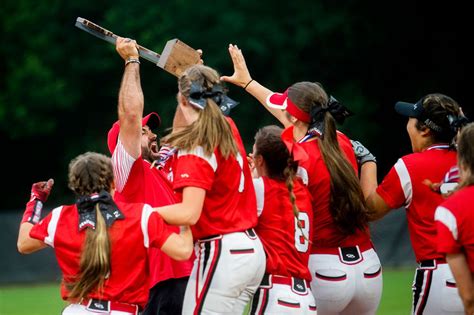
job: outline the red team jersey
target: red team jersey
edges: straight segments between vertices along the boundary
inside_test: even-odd
[[[456,152],[449,149],[449,145],[439,144],[431,146],[422,152],[407,155],[399,159],[386,176],[377,189],[377,193],[391,209],[396,209],[402,207],[407,208],[407,215],[408,227],[413,248],[417,261],[442,258],[441,254],[437,252],[436,243],[436,227],[434,219],[435,208],[444,200],[442,196],[432,191],[423,181],[427,179],[434,183],[441,182],[446,174],[452,166],[456,164]]]
[[[311,281],[311,275],[308,268],[308,263],[310,252],[309,244],[312,234],[311,226],[313,218],[311,200],[308,189],[302,183],[299,179],[294,181],[294,192],[296,199],[296,204],[299,210],[300,214],[301,229],[298,228],[289,197],[289,192],[285,182],[273,180],[267,177],[261,177],[257,179],[253,179],[257,196],[257,205],[259,216],[257,227],[255,229],[263,244],[267,258],[266,263],[266,273],[276,275],[291,277],[302,278]]]
[[[435,218],[437,226],[437,248],[439,253],[448,254],[465,253],[470,270],[474,275],[474,186],[471,185],[455,193],[445,201],[437,208]]]
[[[116,185],[117,190],[114,195],[114,200],[129,203],[146,203],[153,207],[157,207],[164,206],[176,203],[175,195],[168,180],[164,174],[141,157],[135,160],[127,153],[119,140],[113,153],[112,160]],[[193,257],[186,261],[179,262],[170,258],[159,249],[155,248],[150,248],[149,252],[150,258],[150,287],[152,287],[157,283],[168,279],[185,277],[190,275],[193,263]],[[170,226],[171,230],[179,234],[179,227]]]
[[[250,170],[246,158],[245,150],[239,133],[232,119],[228,118],[239,152],[238,156],[225,159],[217,148],[211,156],[205,156],[202,147],[198,147],[191,151],[178,150],[177,158],[173,160],[173,188],[181,195],[180,191],[186,186],[198,187],[207,190],[201,215],[197,223],[191,229],[195,240],[205,238],[210,236],[242,231],[256,226],[257,221],[256,202]]]
[[[172,233],[162,219],[150,206],[142,204],[127,204],[116,202],[118,206],[124,215],[126,219],[117,220],[108,228],[109,236],[112,245],[110,260],[111,265],[109,278],[105,282],[102,297],[93,292],[87,297],[139,305],[143,308],[148,300],[148,262],[147,247],[154,247],[160,248]],[[65,280],[70,280],[79,274],[81,253],[86,234],[86,230],[79,231],[78,226],[79,215],[76,205],[67,205],[56,208],[37,224],[32,229],[30,233],[31,237],[42,241],[54,248],[56,258]],[[69,297],[63,281],[61,288],[61,294],[64,301]]]
[[[313,224],[312,253],[317,253],[317,249],[324,248],[345,247],[366,244],[370,244],[370,235],[368,229],[364,231],[357,230],[354,234],[342,234],[335,223],[330,211],[330,175],[324,161],[319,147],[317,138],[312,138],[307,141],[305,137],[299,144],[307,153],[309,158],[300,162],[299,167],[298,174],[308,186],[312,199],[312,204],[314,213]],[[358,174],[358,167],[355,155],[349,138],[342,133],[338,131],[337,134],[338,143],[343,153],[354,169],[355,173]],[[293,131],[292,126],[284,130],[282,137],[292,137]]]

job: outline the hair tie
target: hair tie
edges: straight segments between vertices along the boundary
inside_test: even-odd
[[[338,124],[343,124],[346,118],[355,115],[351,111],[338,101],[332,96],[330,96],[328,103],[328,110],[334,118]]]
[[[239,103],[233,100],[227,96],[222,85],[220,83],[216,84],[215,83],[211,89],[205,89],[202,84],[196,81],[191,82],[190,94],[188,100],[191,104],[197,107],[202,110],[207,104],[207,99],[211,98],[219,107],[223,114],[227,116],[232,108],[236,107]]]
[[[353,113],[343,105],[336,100],[333,96],[329,96],[329,99],[326,107],[324,108],[319,105],[313,104],[310,111],[311,119],[311,123],[308,130],[308,134],[322,138],[323,138],[325,131],[325,126],[324,121],[325,113],[328,112],[333,116],[337,123],[343,124],[346,118],[353,115]]]
[[[469,119],[465,116],[461,114],[460,116],[449,115],[447,116],[450,126],[453,130],[457,132],[460,129],[469,123]]]
[[[99,194],[94,194],[86,196],[82,196],[77,199],[76,203],[79,214],[79,231],[80,231],[86,228],[91,228],[95,231],[97,220],[95,209],[97,204],[99,205],[99,209],[104,219],[107,226],[111,226],[115,220],[120,219],[124,219],[125,217],[119,209],[113,200],[110,194],[103,189]]]

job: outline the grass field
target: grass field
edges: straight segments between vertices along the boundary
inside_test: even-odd
[[[0,315],[47,315],[60,314],[65,305],[59,296],[59,284],[44,284],[42,285],[18,286],[8,286],[0,287]],[[384,315],[398,315],[410,313],[411,293],[411,285],[413,277],[413,270],[392,270],[384,270],[384,286],[382,300],[377,314]]]

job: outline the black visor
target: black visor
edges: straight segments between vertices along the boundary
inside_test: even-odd
[[[420,118],[422,117],[424,111],[423,108],[422,99],[416,103],[401,102],[397,102],[395,105],[395,111],[400,114],[407,117]]]

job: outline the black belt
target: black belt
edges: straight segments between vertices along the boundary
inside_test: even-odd
[[[216,234],[218,235],[214,235],[208,236],[204,238],[199,239],[200,242],[204,242],[222,238],[223,235],[221,234]],[[238,232],[242,232],[246,233],[249,237],[253,238],[257,237],[257,235],[254,230],[253,228],[250,228],[244,231],[235,231]],[[233,233],[235,232],[230,232]]]
[[[419,262],[419,267],[422,268],[435,268],[438,264],[442,264],[446,263],[446,260],[443,258],[437,258],[435,259],[423,260]]]
[[[262,287],[272,287],[272,284],[282,284],[291,286],[296,293],[306,293],[309,287],[310,287],[309,282],[301,278],[293,277],[281,276],[275,275],[265,274],[260,285]]]

